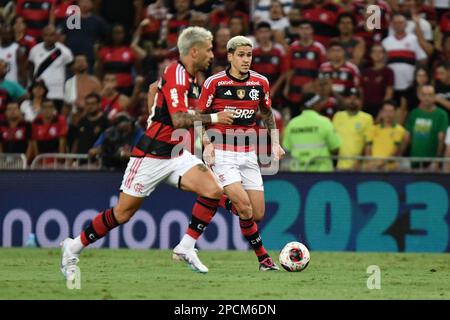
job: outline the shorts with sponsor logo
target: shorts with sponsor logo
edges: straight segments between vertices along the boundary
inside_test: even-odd
[[[170,185],[177,187],[179,187],[179,183],[182,176],[195,165],[202,164],[202,161],[185,149],[181,156],[169,159],[160,159],[148,157],[131,157],[129,161],[125,172],[123,178],[120,190],[126,194],[136,197],[145,197],[151,194],[160,182],[165,182]]]
[[[211,167],[216,176],[219,183],[223,187],[224,187],[233,183],[240,182],[245,190],[257,190],[262,191],[264,190],[263,181],[258,163],[257,156],[254,151],[246,152],[240,152],[215,149],[215,163]]]

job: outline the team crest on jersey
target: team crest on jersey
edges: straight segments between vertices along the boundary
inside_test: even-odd
[[[310,60],[314,60],[315,56],[313,52],[308,52],[306,56],[307,59]]]
[[[249,93],[250,98],[253,100],[259,100],[259,91],[256,89],[252,89]]]
[[[279,62],[279,58],[277,57],[272,57],[271,59],[271,63],[274,64],[278,64]]]
[[[24,134],[22,130],[18,130],[18,132],[17,130],[15,134],[16,138],[17,139],[22,139],[24,135]]]
[[[238,98],[240,99],[244,99],[245,95],[245,90],[243,89],[238,89],[236,93]]]
[[[340,79],[345,81],[346,79],[347,81],[348,77],[347,73],[343,72],[341,73],[340,74]]]

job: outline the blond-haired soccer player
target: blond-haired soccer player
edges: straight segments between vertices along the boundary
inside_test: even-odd
[[[195,121],[200,121],[206,124],[231,124],[233,120],[233,113],[224,111],[212,114],[196,114],[188,111],[195,109],[199,91],[195,77],[196,73],[207,69],[213,59],[212,46],[212,34],[202,27],[189,27],[180,34],[177,45],[180,53],[180,60],[172,63],[166,68],[158,83],[158,88],[150,115],[148,127],[145,134],[134,148],[122,181],[121,191],[117,205],[98,214],[76,239],[67,238],[62,243],[61,271],[69,280],[73,279],[81,251],[87,246],[103,237],[112,229],[127,222],[140,207],[146,197],[163,181],[180,189],[193,192],[199,195],[192,211],[192,218],[188,228],[192,238],[174,253],[179,258],[187,262],[195,271],[205,273],[209,270],[199,259],[194,247],[196,239],[200,236],[214,214],[223,191],[210,170],[196,157],[188,151],[178,147],[179,141],[172,140],[172,134],[176,129],[193,127]]]

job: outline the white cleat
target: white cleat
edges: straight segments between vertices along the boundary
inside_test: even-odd
[[[79,254],[75,254],[70,251],[70,245],[74,240],[70,238],[67,238],[61,242],[61,253],[62,257],[61,258],[60,269],[63,275],[67,280],[72,281],[75,279],[76,273],[77,264],[79,261]]]
[[[174,248],[172,257],[174,260],[187,262],[191,269],[197,272],[202,273],[208,273],[208,268],[202,263],[198,257],[197,253],[198,249],[191,249],[187,250],[185,249],[179,245],[178,245]]]

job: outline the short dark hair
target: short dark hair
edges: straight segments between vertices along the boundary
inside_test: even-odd
[[[350,18],[354,27],[358,26],[357,25],[357,21],[355,17],[352,13],[348,12],[343,12],[345,13],[340,14],[337,19],[337,24],[339,24],[343,18]]]
[[[298,26],[304,25],[306,24],[311,26],[312,28],[313,26],[313,25],[311,21],[306,19],[300,19],[298,22]]]
[[[271,26],[268,22],[264,21],[263,21],[261,22],[260,22],[256,25],[255,30],[257,30],[261,29],[266,28],[271,30]]]
[[[392,105],[396,110],[398,106],[398,105],[396,101],[393,99],[387,99],[389,100],[384,100],[382,104],[382,108],[386,105]]]
[[[84,99],[85,99],[85,101],[92,98],[96,99],[97,103],[101,101],[101,97],[98,93],[94,92],[90,92],[92,93],[87,94]]]
[[[345,48],[343,44],[339,40],[335,39],[333,40],[331,40],[329,44],[328,49],[329,49],[336,46],[342,48],[345,52]]]

